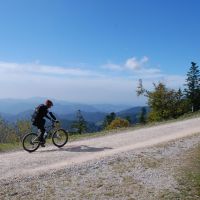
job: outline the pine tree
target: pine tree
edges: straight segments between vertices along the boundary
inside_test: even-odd
[[[132,121],[131,116],[126,116],[125,119],[131,124]]]
[[[112,121],[116,118],[116,114],[113,112],[112,112],[108,115],[106,115],[106,116],[103,123],[103,127],[105,128],[109,125],[110,125]]]
[[[144,124],[146,123],[146,114],[147,112],[145,107],[142,107],[141,111],[138,118],[139,122],[139,123]]]
[[[196,111],[200,109],[200,73],[199,68],[196,63],[192,62],[191,61],[191,66],[188,73],[187,74],[186,84],[185,85],[186,87],[184,91],[187,99],[189,100],[191,106],[191,110],[194,111]]]
[[[72,128],[76,128],[78,133],[81,134],[87,130],[87,123],[84,118],[80,110],[78,110],[76,116],[76,121],[73,122],[72,127]]]

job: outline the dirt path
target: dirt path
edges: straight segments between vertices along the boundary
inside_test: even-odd
[[[24,151],[20,151],[16,152],[0,154],[0,180],[21,177],[29,175],[40,174],[52,170],[56,170],[64,168],[69,165],[76,164],[92,160],[131,150],[150,146],[175,139],[191,135],[194,133],[200,132],[200,118],[196,118],[179,122],[171,123],[148,128],[111,135],[103,137],[68,143],[63,149],[59,149],[53,146],[42,148],[35,152],[30,154]]]

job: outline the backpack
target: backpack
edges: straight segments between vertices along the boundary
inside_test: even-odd
[[[37,106],[34,111],[31,117],[31,120],[34,125],[37,121],[38,116],[40,107],[42,106],[42,104],[38,106]]]

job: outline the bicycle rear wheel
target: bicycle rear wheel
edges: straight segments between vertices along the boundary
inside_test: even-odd
[[[23,139],[22,142],[24,150],[29,151],[27,152],[32,152],[37,150],[39,148],[40,144],[38,136],[36,133],[28,133],[30,134],[26,134]]]
[[[52,136],[52,141],[55,146],[59,147],[63,147],[68,141],[68,132],[63,129],[59,129],[55,131]]]

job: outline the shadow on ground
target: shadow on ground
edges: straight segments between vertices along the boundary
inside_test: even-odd
[[[40,151],[40,153],[43,152],[53,152],[60,151],[75,152],[98,152],[106,150],[112,149],[114,148],[108,147],[92,147],[85,145],[79,145],[81,146],[76,146],[65,148],[52,149],[48,150],[44,150]]]
[[[65,149],[67,150],[65,151],[76,152],[95,152],[102,151],[110,149],[113,149],[109,147],[104,147],[100,148],[87,146],[85,145],[80,145],[82,146],[77,146]]]

